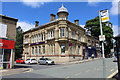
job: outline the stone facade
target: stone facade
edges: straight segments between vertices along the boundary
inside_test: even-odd
[[[79,20],[75,20],[75,23],[73,23],[68,20],[68,16],[69,14],[67,10],[67,9],[62,6],[63,7],[59,8],[57,15],[58,15],[58,19],[56,19],[54,14],[51,14],[50,22],[46,24],[39,26],[36,27],[29,30],[25,32],[24,33],[24,46],[23,57],[26,61],[27,58],[34,58],[38,59],[43,56],[48,57],[52,59],[56,62],[66,62],[70,61],[79,60],[82,58],[83,54],[83,47],[87,46],[88,44],[89,38],[91,41],[91,38],[93,42],[89,42],[94,46],[95,46],[97,40],[96,40],[89,36],[88,38],[86,35],[86,30],[80,26],[79,25]],[[37,24],[38,26],[38,23]]]

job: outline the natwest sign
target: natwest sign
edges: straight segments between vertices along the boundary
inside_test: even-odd
[[[0,39],[0,48],[3,49],[14,49],[15,47],[15,41],[12,40]]]

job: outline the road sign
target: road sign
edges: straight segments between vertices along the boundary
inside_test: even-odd
[[[105,41],[105,35],[100,35],[99,37],[99,41]]]
[[[109,21],[109,14],[107,9],[105,10],[101,10],[100,12],[101,16],[101,20],[102,22],[106,22]]]

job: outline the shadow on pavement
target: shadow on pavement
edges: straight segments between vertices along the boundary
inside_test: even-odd
[[[28,65],[21,64],[23,65],[19,64],[15,64],[14,68],[32,68],[32,66]]]

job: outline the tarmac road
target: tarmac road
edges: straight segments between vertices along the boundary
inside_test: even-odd
[[[93,61],[81,63],[76,64],[62,65],[52,65],[54,66],[50,65],[51,66],[47,65],[49,66],[43,65],[31,65],[34,70],[30,72],[18,74],[13,75],[3,76],[3,78],[67,78],[65,79],[70,78],[106,78],[116,71],[117,69],[117,63],[113,62],[113,58],[107,58],[104,60],[105,64],[105,67],[103,67],[103,63],[103,59],[101,59]]]

